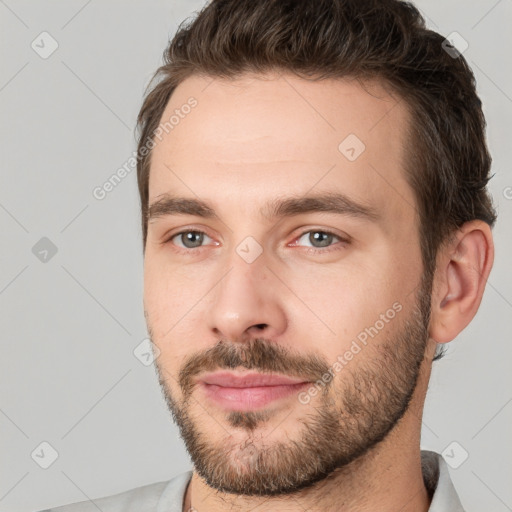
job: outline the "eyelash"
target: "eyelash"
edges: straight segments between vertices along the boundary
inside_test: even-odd
[[[343,247],[336,247],[336,245],[332,245],[325,248],[319,248],[309,247],[305,252],[317,254],[321,253],[325,254],[337,250],[341,250],[346,245],[350,243],[350,240],[342,237],[334,232],[324,229],[308,229],[301,233],[301,234],[294,238],[294,240],[299,240],[306,234],[314,232],[322,233],[333,237],[339,239]],[[203,231],[194,229],[188,229],[175,233],[174,233],[164,240],[163,244],[171,243],[172,239],[187,233],[192,233],[203,234],[209,237],[207,233]],[[173,244],[176,251],[183,254],[189,254],[192,252],[199,252],[206,247],[202,246],[197,248],[182,248]]]

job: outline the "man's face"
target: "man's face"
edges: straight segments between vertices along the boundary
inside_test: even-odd
[[[162,389],[199,475],[213,488],[239,494],[258,495],[282,494],[307,487],[360,456],[382,440],[404,414],[414,391],[425,349],[430,298],[429,283],[423,283],[415,197],[404,178],[403,146],[408,117],[404,107],[374,83],[369,94],[355,80],[310,82],[290,75],[267,75],[266,79],[245,77],[233,81],[196,77],[189,78],[176,89],[160,122],[165,123],[175,114],[172,124],[153,150],[149,186],[149,206],[153,205],[146,246],[144,303],[149,332],[160,353],[156,363]],[[294,378],[288,383],[239,380],[257,374]],[[206,202],[214,215],[191,209],[192,201]],[[177,205],[164,204],[169,197],[190,199]],[[348,200],[325,202],[325,195],[342,195]],[[197,102],[193,108],[184,107],[192,96]],[[291,209],[289,199],[301,201]],[[270,209],[283,200],[283,208]]]

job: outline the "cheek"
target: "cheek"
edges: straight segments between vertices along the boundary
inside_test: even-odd
[[[195,345],[194,340],[200,338],[201,326],[205,316],[201,314],[201,299],[205,300],[209,288],[207,280],[203,274],[197,272],[191,273],[186,267],[178,268],[170,268],[166,262],[155,258],[146,260],[144,271],[144,305],[147,316],[147,322],[152,334],[152,340],[160,351],[159,365],[172,375],[176,375],[181,365]],[[172,378],[164,371],[166,379]],[[172,385],[175,390],[174,381]]]
[[[369,258],[366,265],[362,262],[356,265],[338,266],[329,270],[312,268],[300,276],[288,276],[298,301],[293,301],[294,318],[301,331],[308,331],[311,340],[320,339],[328,358],[335,360],[337,355],[344,352],[359,335],[364,338],[365,329],[372,327],[378,322],[379,335],[375,336],[375,341],[382,338],[380,332],[388,334],[394,322],[386,321],[382,329],[381,315],[388,315],[385,320],[395,316],[396,310],[401,308],[408,292],[407,283],[414,283],[412,276],[402,275],[389,260],[385,261]]]
[[[188,312],[206,292],[207,282],[200,272],[194,272],[191,267],[184,266],[180,267],[172,266],[162,258],[146,256],[144,268],[144,304],[149,316],[155,327],[167,327],[167,330]]]

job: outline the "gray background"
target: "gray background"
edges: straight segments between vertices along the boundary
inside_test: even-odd
[[[192,467],[163,401],[153,368],[142,364],[132,353],[146,336],[142,305],[142,258],[135,170],[101,202],[91,194],[128,160],[135,148],[134,125],[144,89],[178,23],[204,5],[202,0],[151,1],[147,2],[82,0],[52,1],[0,0],[0,117],[1,121],[0,256],[0,323],[2,346],[0,361],[0,512],[24,512],[111,494],[171,477]],[[479,314],[451,345],[446,358],[435,365],[426,405],[422,446],[441,452],[454,441],[470,454],[466,462],[450,472],[468,512],[512,510],[511,376],[512,276],[509,268],[511,257],[512,188],[510,129],[512,125],[512,93],[510,64],[512,0],[486,1],[423,0],[415,3],[428,18],[428,25],[445,35],[457,30],[470,45],[464,53],[476,75],[487,118],[489,144],[493,158],[491,188],[500,216],[495,232],[496,258]],[[44,60],[30,46],[46,30],[60,45],[52,55]],[[36,450],[40,462],[51,453],[39,444],[46,440],[58,453],[58,459],[47,469],[42,469],[31,455]],[[46,236],[57,249],[56,255],[42,253],[49,241],[38,242]]]

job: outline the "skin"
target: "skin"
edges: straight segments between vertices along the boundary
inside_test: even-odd
[[[355,80],[307,81],[287,73],[261,76],[246,75],[235,80],[193,76],[181,83],[173,94],[161,119],[167,119],[192,96],[199,102],[153,149],[149,188],[150,206],[168,193],[209,201],[218,216],[215,220],[184,214],[159,216],[149,221],[144,266],[144,305],[149,334],[160,353],[156,363],[163,392],[197,467],[186,493],[183,510],[214,512],[224,510],[397,511],[428,511],[430,500],[422,479],[420,460],[421,417],[436,344],[449,342],[471,321],[479,306],[494,257],[491,230],[483,221],[468,221],[439,253],[432,287],[423,288],[427,303],[431,303],[430,320],[421,315],[422,269],[416,200],[404,177],[403,147],[409,115],[406,106],[377,83],[367,84],[366,90]],[[346,352],[355,338],[397,302],[402,308],[334,377],[326,392],[317,394],[305,405],[295,394],[249,414],[234,414],[208,399],[194,382],[211,364],[228,362],[218,348],[221,340],[242,363],[236,370],[241,375],[258,350],[272,355],[284,374],[306,376],[307,362],[320,361],[318,369],[331,367]],[[280,219],[266,219],[259,210],[270,199],[334,191],[339,192],[378,211],[378,221],[331,213],[311,212]],[[350,134],[355,134],[367,147],[355,161],[349,161],[337,147]],[[248,237],[253,237],[263,252],[250,264],[236,250]],[[206,232],[201,248],[188,248],[177,232],[189,230]],[[313,446],[330,434],[331,443],[316,463],[329,471],[313,471]],[[306,424],[311,445],[301,444],[302,459],[286,461],[274,454],[293,454],[293,443],[303,443]],[[314,245],[309,232],[330,231],[336,234],[325,247]],[[369,417],[382,422],[383,440],[376,439],[379,430],[362,428]],[[271,494],[271,469],[281,462],[284,466],[273,477],[282,488]],[[269,370],[270,358],[251,368]],[[405,410],[390,407],[392,394]],[[339,455],[335,469],[326,462]],[[194,441],[201,440],[206,449],[200,451]],[[293,483],[290,475],[303,466]],[[357,381],[362,392],[353,392]],[[339,445],[345,438],[348,448]]]

